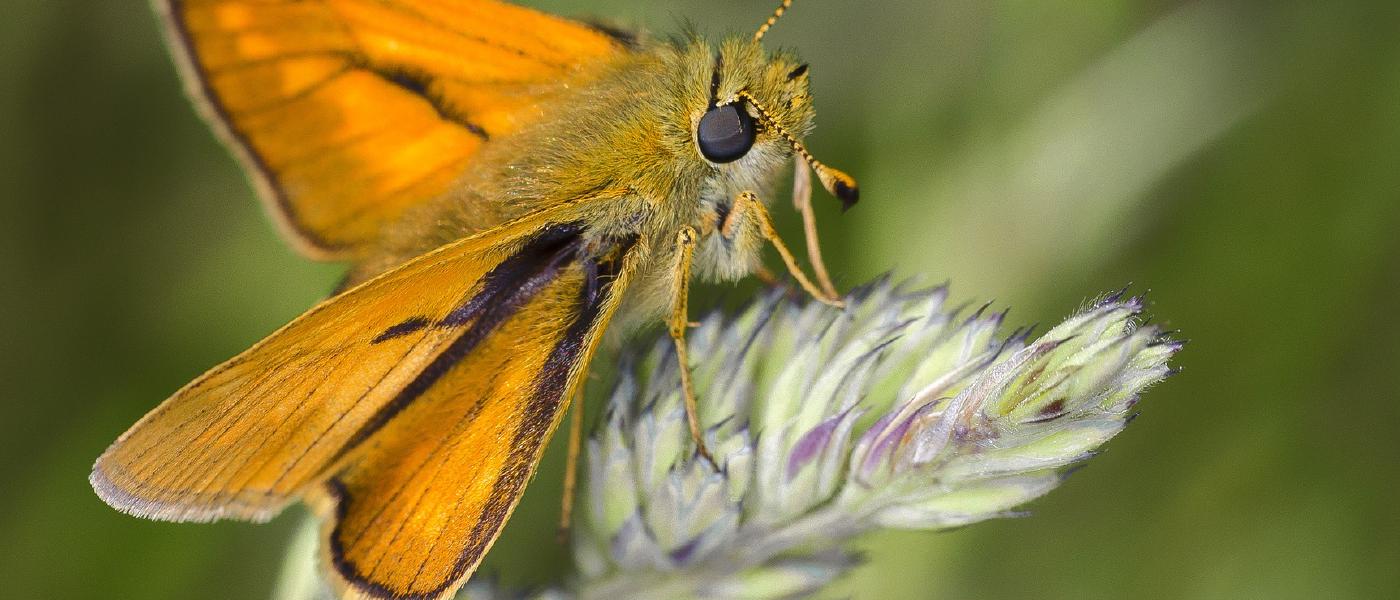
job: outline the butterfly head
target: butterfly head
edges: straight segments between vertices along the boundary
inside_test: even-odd
[[[809,66],[786,52],[770,52],[761,45],[762,36],[787,7],[785,2],[756,35],[730,38],[722,43],[709,61],[708,103],[702,109],[691,109],[691,130],[695,154],[719,172],[730,188],[759,188],[777,172],[781,165],[794,155],[810,165],[825,188],[850,208],[859,198],[858,186],[852,177],[819,161],[806,149],[802,141],[812,128],[814,113],[809,85]]]

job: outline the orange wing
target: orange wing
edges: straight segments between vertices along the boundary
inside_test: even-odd
[[[312,503],[324,518],[322,553],[342,597],[443,599],[453,595],[475,569],[515,507],[576,387],[632,270],[625,267],[611,275],[605,274],[595,292],[591,291],[586,270],[577,264],[568,267],[461,362],[437,361],[447,366],[440,379],[382,430],[360,454],[338,468]],[[630,242],[618,251],[630,252]]]
[[[382,598],[436,598],[450,596],[474,570],[514,508],[563,412],[615,303],[616,293],[626,282],[607,278],[595,301],[579,300],[589,294],[584,270],[575,266],[564,272],[468,356],[447,369],[439,381],[389,423],[360,454],[337,469],[313,504],[324,518],[322,552],[342,596]]]
[[[330,474],[331,467],[346,462],[400,412],[424,398],[442,395],[435,385],[459,363],[471,364],[472,377],[493,377],[499,369],[530,380],[543,375],[525,352],[478,359],[483,346],[493,347],[497,329],[531,328],[525,339],[544,344],[576,318],[578,301],[541,304],[556,287],[577,286],[571,274],[580,270],[580,227],[561,223],[561,213],[571,213],[567,205],[517,222],[443,247],[322,303],[248,350],[185,386],[122,435],[98,460],[90,477],[97,493],[112,506],[140,517],[197,522],[227,517],[265,521]],[[508,395],[491,399],[507,404],[524,400]]]
[[[245,164],[265,202],[296,247],[309,256],[326,259],[356,259],[408,206],[443,193],[487,140],[510,133],[531,117],[534,104],[566,83],[587,74],[626,46],[626,39],[610,31],[493,0],[155,0],[168,25],[169,38],[191,92],[205,116]]]

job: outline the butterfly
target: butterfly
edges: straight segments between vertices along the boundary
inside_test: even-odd
[[[785,0],[757,33],[711,44],[693,34],[663,41],[492,0],[156,0],[178,66],[198,109],[237,156],[288,240],[308,258],[349,262],[347,281],[331,297],[245,351],[187,384],[130,428],[97,460],[89,479],[100,498],[126,514],[171,521],[268,520],[296,500],[306,501],[322,518],[322,558],[338,594],[364,598],[445,598],[463,585],[500,532],[576,393],[606,330],[625,331],[664,318],[683,367],[689,278],[729,280],[757,272],[764,244],[772,244],[797,282],[820,301],[841,304],[808,240],[819,283],[809,280],[773,229],[763,198],[789,161],[805,176],[809,167],[828,191],[850,205],[859,196],[854,179],[815,160],[801,143],[814,120],[806,63],[762,47],[761,38],[791,4]],[[708,460],[688,375],[681,369],[696,452]]]

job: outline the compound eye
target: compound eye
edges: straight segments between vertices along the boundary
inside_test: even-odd
[[[754,119],[736,103],[711,108],[700,120],[696,134],[699,147],[705,158],[716,163],[728,163],[743,157],[752,147],[755,141]]]

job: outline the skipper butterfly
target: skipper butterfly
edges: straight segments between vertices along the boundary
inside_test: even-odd
[[[696,36],[662,40],[557,17],[495,0],[157,0],[177,63],[199,110],[241,161],[289,241],[308,257],[352,264],[338,292],[249,349],[186,385],[122,435],[97,461],[89,479],[100,498],[124,513],[170,521],[267,520],[300,498],[324,518],[322,557],[341,595],[366,598],[446,598],[465,582],[500,532],[576,392],[606,329],[621,330],[664,317],[684,368],[687,290],[691,274],[724,281],[756,272],[765,243],[773,245],[799,285],[821,300],[840,305],[817,255],[810,209],[804,209],[816,283],[805,276],[774,230],[762,197],[790,161],[804,190],[809,166],[828,190],[849,205],[858,198],[853,179],[815,160],[800,143],[814,120],[806,64],[763,48],[762,36],[791,4],[786,0],[758,32],[712,45]],[[705,459],[688,376],[683,376],[692,436]]]

